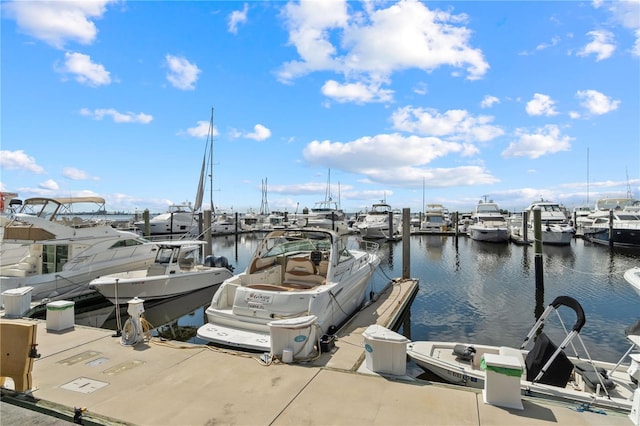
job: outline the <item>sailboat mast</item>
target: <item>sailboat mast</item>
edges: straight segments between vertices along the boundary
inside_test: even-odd
[[[209,130],[209,139],[210,137],[209,146],[209,169],[210,191],[210,201],[211,209],[213,217],[215,217],[215,209],[213,201],[213,144],[214,122],[214,109],[212,106],[211,110],[211,114]]]

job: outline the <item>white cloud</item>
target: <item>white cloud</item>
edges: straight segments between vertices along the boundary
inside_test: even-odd
[[[29,156],[22,150],[13,151],[3,150],[0,153],[0,166],[7,170],[26,170],[37,174],[41,174],[45,173],[44,169],[36,163],[36,161],[33,157]]]
[[[489,95],[485,95],[485,96],[481,102],[480,106],[482,107],[480,108],[490,108],[495,104],[500,103],[500,101],[497,97]]]
[[[66,52],[64,65],[58,68],[58,72],[65,73],[69,73],[74,75],[77,82],[90,86],[95,87],[102,85],[107,85],[111,83],[110,73],[100,64],[93,63],[90,56],[75,52]]]
[[[262,141],[268,139],[272,134],[270,129],[261,124],[255,124],[253,132],[242,132],[235,129],[232,129],[229,136],[232,138],[243,138],[252,139],[258,141]]]
[[[614,34],[605,30],[595,30],[587,33],[588,36],[591,36],[592,41],[586,45],[578,52],[578,56],[588,56],[592,54],[596,54],[596,61],[600,61],[608,58],[612,55],[616,48],[614,41]]]
[[[106,117],[111,117],[115,123],[137,123],[148,124],[153,120],[153,116],[143,113],[133,113],[131,112],[121,113],[112,108],[104,109],[96,109],[92,111],[86,108],[80,110],[80,115],[91,117],[96,120],[101,120]]]
[[[327,141],[313,141],[307,145],[303,151],[303,158],[310,164],[334,167],[346,171],[363,175],[365,180],[393,185],[420,186],[424,178],[430,186],[450,186],[494,183],[498,180],[479,166],[465,166],[450,168],[430,168],[424,167],[439,158],[452,154],[464,155],[469,146],[454,142],[447,142],[435,137],[403,136],[399,134],[380,134],[373,137],[363,137],[346,143]]]
[[[635,42],[630,50],[633,56],[640,56],[640,0],[619,0],[617,1],[609,1],[605,2],[601,1],[594,1],[593,6],[598,8],[604,5],[611,14],[614,20],[625,28],[630,30],[635,38]]]
[[[63,170],[62,175],[67,178],[73,180],[100,180],[96,177],[90,176],[87,172],[82,170],[70,167],[65,167]]]
[[[489,68],[480,49],[470,47],[471,31],[462,25],[467,19],[465,15],[453,15],[448,12],[428,9],[424,4],[415,0],[404,0],[385,8],[375,9],[376,6],[387,6],[389,3],[377,2],[366,3],[363,10],[350,15],[346,1],[305,1],[298,4],[288,3],[285,9],[286,23],[289,33],[289,43],[296,48],[300,59],[284,63],[278,73],[280,81],[287,82],[314,71],[331,71],[342,74],[350,80],[344,84],[333,81],[326,83],[323,90],[330,94],[340,91],[342,101],[352,99],[359,102],[380,100],[381,95],[391,96],[391,91],[377,91],[372,94],[363,89],[379,88],[382,83],[390,84],[390,76],[397,71],[416,68],[429,72],[444,66],[466,70],[468,79],[481,79]],[[358,89],[355,95],[346,95],[346,92]]]
[[[527,102],[526,107],[526,111],[529,115],[536,116],[544,115],[545,116],[551,116],[559,114],[554,109],[555,102],[547,95],[536,93],[531,101]]]
[[[106,7],[109,3],[113,3],[117,0],[93,0],[91,1],[14,1],[3,4],[2,10],[6,12],[8,17],[15,19],[19,29],[23,32],[61,50],[68,41],[74,41],[84,45],[90,45],[95,39],[98,31],[92,19],[99,19],[106,11]]]
[[[240,11],[234,11],[229,15],[228,22],[228,30],[230,33],[237,34],[237,29],[239,24],[245,23],[247,19],[248,5],[247,3],[244,3],[243,9]]]
[[[211,125],[210,121],[198,121],[196,127],[188,128],[186,132],[189,136],[200,138],[208,137]],[[211,137],[216,137],[220,134],[215,126],[215,124],[211,130]],[[179,134],[183,134],[185,132],[179,132]]]
[[[570,142],[573,138],[561,135],[559,127],[555,125],[548,125],[539,129],[534,133],[528,133],[522,129],[517,129],[516,134],[517,140],[509,144],[508,148],[502,152],[502,156],[506,158],[515,157],[526,157],[535,159],[548,154],[552,154],[569,150],[571,146]]]
[[[341,84],[334,80],[329,80],[322,86],[322,93],[326,96],[335,100],[340,103],[351,102],[359,103],[376,102],[388,102],[392,100],[393,90],[381,89],[379,84],[373,84],[367,85],[361,82]]]
[[[195,64],[190,63],[187,59],[168,54],[166,56],[166,63],[169,70],[166,77],[169,82],[175,87],[182,90],[191,90],[195,89],[195,84],[201,71]]]
[[[578,98],[582,100],[581,105],[587,109],[591,114],[600,115],[608,113],[617,109],[620,103],[620,100],[613,100],[605,95],[595,90],[586,90],[582,91],[578,91],[576,95]]]
[[[464,110],[450,110],[440,114],[436,109],[424,108],[416,108],[408,106],[397,110],[390,116],[395,129],[411,133],[416,133],[427,136],[446,137],[447,139],[471,142],[485,142],[505,134],[500,127],[490,124],[494,117],[484,115],[474,116]]]
[[[260,124],[256,124],[254,127],[254,132],[248,133],[245,136],[246,138],[251,139],[258,141],[262,141],[269,138],[271,135],[271,130],[266,127]]]
[[[50,179],[46,181],[39,184],[38,187],[47,191],[57,191],[59,188],[59,186],[54,180]]]

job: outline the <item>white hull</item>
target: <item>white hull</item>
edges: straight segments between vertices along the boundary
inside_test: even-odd
[[[479,226],[469,226],[467,230],[468,234],[470,238],[477,241],[494,242],[508,242],[510,238],[510,231],[506,228],[491,228]]]
[[[481,369],[480,362],[483,354],[500,354],[501,350],[504,354],[525,359],[527,352],[518,349],[483,345],[474,345],[446,342],[421,341],[409,343],[407,350],[408,356],[422,368],[433,373],[446,382],[480,389],[484,388],[485,371]],[[603,391],[598,395],[587,387],[580,375],[574,373],[573,377],[566,387],[559,387],[538,383],[533,383],[526,380],[526,370],[520,380],[522,393],[527,395],[558,399],[573,402],[581,402],[590,403],[598,406],[618,409],[624,411],[630,411],[633,397],[633,393],[636,387],[630,380],[627,371],[628,365],[619,367],[613,374],[609,373],[609,378],[616,383],[616,388],[608,391],[610,398],[605,395]],[[476,351],[472,361],[461,361],[453,353],[454,345],[473,346]],[[610,372],[616,364],[594,361],[594,365],[604,368]],[[569,358],[574,362],[579,362],[574,358]]]
[[[633,287],[636,292],[640,295],[640,267],[629,268],[624,274],[624,279]]]
[[[147,300],[168,298],[188,293],[205,288],[219,285],[233,274],[226,268],[204,268],[189,272],[152,276],[148,276],[146,269],[132,271],[100,277],[92,281],[90,285],[113,303],[122,304],[135,297]]]

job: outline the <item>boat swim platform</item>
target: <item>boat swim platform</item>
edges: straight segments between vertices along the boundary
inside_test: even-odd
[[[575,405],[523,397],[524,411],[512,410],[485,404],[481,391],[399,376],[378,375],[366,369],[363,330],[375,323],[391,329],[401,320],[418,289],[418,280],[409,279],[392,281],[377,298],[349,321],[339,332],[333,350],[309,362],[281,363],[277,361],[265,362],[260,355],[221,349],[208,345],[198,345],[154,338],[133,346],[124,346],[111,330],[76,325],[64,331],[47,332],[45,320],[0,318],[0,323],[15,322],[37,323],[37,352],[41,356],[34,361],[31,388],[26,392],[13,391],[9,380],[2,389],[2,409],[20,407],[22,424],[29,424],[29,416],[48,415],[53,425],[72,423],[75,408],[87,409],[81,416],[84,425],[351,425],[539,425],[552,424],[575,425],[633,425],[627,414],[607,411],[606,415],[590,411],[578,412]]]

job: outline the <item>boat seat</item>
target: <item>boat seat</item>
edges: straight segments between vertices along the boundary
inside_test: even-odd
[[[311,260],[307,258],[289,258],[287,261],[285,272],[284,285],[291,284],[312,288],[311,287],[324,283],[325,277],[317,274],[317,269]]]

